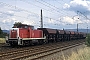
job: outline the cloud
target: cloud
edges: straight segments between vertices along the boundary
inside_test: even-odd
[[[65,9],[66,9],[76,12],[78,11],[82,13],[87,15],[90,14],[90,1],[84,0],[74,0],[69,3],[70,4],[65,3],[63,7]]]
[[[84,22],[76,17],[73,18],[66,16],[64,18],[63,16],[62,22],[65,22],[65,24],[73,24],[82,23]]]
[[[8,18],[1,21],[4,23],[12,23],[13,21],[13,23],[17,20],[14,18]]]
[[[30,22],[31,21],[25,21],[25,20],[21,23],[26,24],[33,25],[34,23],[34,21]]]
[[[9,17],[14,16],[14,12],[12,11],[8,11],[4,12],[0,11],[0,17],[5,18]]]
[[[4,14],[7,14],[9,16],[14,16],[14,11],[8,11]]]
[[[55,23],[56,21],[52,19],[48,19],[48,23]]]
[[[22,9],[17,8],[13,9],[10,9],[15,12],[20,12],[25,10]]]
[[[10,29],[13,25],[15,21],[15,18],[3,18],[0,22],[0,24],[1,28],[6,30]]]
[[[63,20],[61,21],[68,23],[69,24],[73,24],[74,22],[75,21],[71,18],[67,16],[63,17]]]
[[[10,25],[14,23],[15,19],[14,17],[13,19],[14,14],[13,11],[9,11],[5,12],[0,11],[0,23],[4,23],[2,24],[0,24],[1,25],[5,24],[9,24]],[[6,25],[5,27],[7,27]]]
[[[69,6],[66,2],[63,7],[65,9],[70,8],[70,4]]]

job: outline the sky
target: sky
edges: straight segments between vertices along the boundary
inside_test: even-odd
[[[32,25],[36,28],[34,29],[40,28],[40,23],[41,25],[40,21],[41,17],[40,13],[41,15],[41,10],[42,8],[43,18],[43,27],[46,28],[61,29],[75,29],[77,28],[77,24],[78,24],[78,28],[81,29],[87,29],[87,26],[89,30],[90,28],[90,24],[89,26],[90,20],[90,0],[0,0],[0,25],[1,29],[6,30],[7,30],[11,29],[14,23],[16,22],[20,22],[24,24]]]

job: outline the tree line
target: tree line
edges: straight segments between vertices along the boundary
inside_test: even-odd
[[[0,38],[4,38],[7,34],[8,36],[8,34],[2,31],[1,26],[0,28]]]

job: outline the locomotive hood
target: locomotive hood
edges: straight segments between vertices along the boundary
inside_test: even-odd
[[[10,29],[10,38],[18,38],[19,36],[19,28],[14,28]]]

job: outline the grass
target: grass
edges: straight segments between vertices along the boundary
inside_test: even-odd
[[[76,52],[72,52],[72,55],[68,57],[69,58],[64,60],[90,60],[90,47],[85,47],[84,49],[79,49],[81,50],[77,51],[77,54]]]
[[[69,58],[65,60],[90,60],[90,34],[88,34],[86,38],[86,45],[89,47],[86,47],[83,49],[78,50],[76,54],[76,52],[72,52],[72,55],[68,57]]]
[[[5,38],[0,38],[0,43],[5,43]]]

